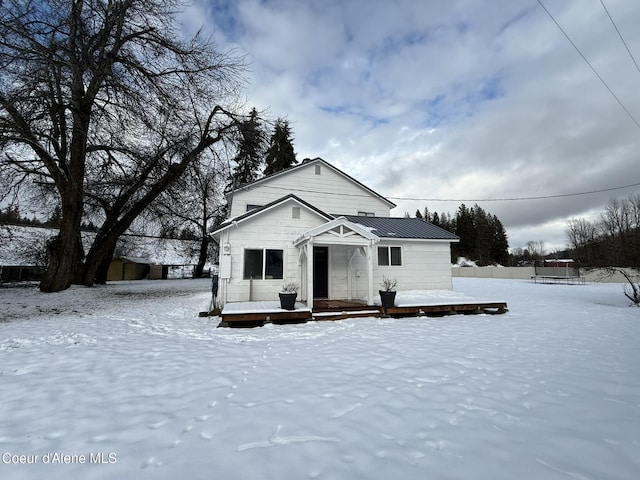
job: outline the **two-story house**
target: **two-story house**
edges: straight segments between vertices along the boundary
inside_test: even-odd
[[[322,159],[316,158],[243,186],[228,193],[230,217],[211,234],[220,246],[218,304],[223,305],[230,302],[277,300],[284,283],[295,282],[299,287],[299,298],[312,308],[314,299],[359,299],[373,306],[377,299],[377,292],[384,276],[398,279],[398,290],[452,289],[450,243],[459,241],[457,236],[420,219],[390,217],[390,211],[395,204]]]

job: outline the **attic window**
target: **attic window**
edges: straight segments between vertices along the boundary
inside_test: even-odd
[[[315,165],[315,175],[321,175],[321,165]]]
[[[300,207],[294,207],[296,206],[292,207],[292,218],[295,219],[299,219],[300,217]]]

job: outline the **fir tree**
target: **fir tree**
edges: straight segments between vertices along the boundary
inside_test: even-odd
[[[460,238],[460,242],[456,244],[454,249],[457,256],[462,256],[472,258],[475,256],[476,246],[476,234],[473,222],[472,212],[463,204],[461,204],[457,211],[455,232]]]
[[[250,113],[248,119],[240,123],[238,127],[239,140],[238,151],[234,159],[236,165],[229,180],[229,184],[233,188],[252,183],[258,179],[259,172],[264,151],[266,136],[259,119],[257,110],[253,108]]]
[[[293,166],[297,164],[296,156],[294,151],[292,135],[288,121],[283,119],[277,119],[275,126],[274,131],[270,138],[269,145],[266,156],[266,166],[264,171],[264,175],[269,175]]]
[[[509,262],[508,240],[505,228],[495,214],[491,219],[493,238],[490,255],[493,261],[501,265],[505,265]]]

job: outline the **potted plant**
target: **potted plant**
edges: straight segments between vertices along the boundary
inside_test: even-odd
[[[297,291],[298,287],[296,283],[290,282],[284,284],[281,292],[279,293],[281,308],[287,310],[294,310],[297,296]]]
[[[383,280],[381,284],[380,284],[383,290],[379,290],[381,301],[381,305],[384,307],[393,307],[395,300],[397,283],[397,279],[395,277],[392,279],[383,275]]]

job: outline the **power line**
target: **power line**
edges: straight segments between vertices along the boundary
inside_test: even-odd
[[[408,201],[451,202],[495,202],[539,200],[581,196],[607,192],[640,186],[640,182],[625,185],[588,191],[550,195],[518,197],[461,199],[457,198],[432,198],[404,197],[384,196],[384,198],[395,200]],[[273,186],[263,185],[267,188],[297,192],[312,193],[327,193],[322,191],[300,188],[298,189],[294,188]],[[368,197],[371,195],[337,192],[332,195],[350,197]]]
[[[640,67],[637,62],[635,58],[629,48],[621,33],[611,15],[609,11],[605,5],[603,0],[599,0],[602,6],[610,20],[619,37],[627,51],[637,70],[640,72]]]
[[[613,91],[606,82],[600,75],[589,61],[554,17],[545,6],[541,0],[537,0],[540,5],[564,35],[578,53],[600,81],[614,98],[620,106],[639,129],[640,129],[640,124],[620,99]]]
[[[612,191],[638,186],[640,186],[640,182],[632,184],[596,190],[581,192],[552,195],[536,196],[522,197],[500,198],[457,199],[420,198],[385,197],[387,198],[397,200],[409,200],[447,202],[488,202],[511,201],[537,200],[563,198],[567,197],[582,196]]]

